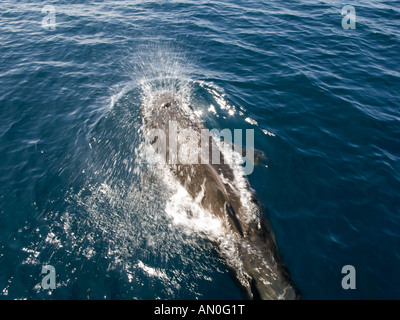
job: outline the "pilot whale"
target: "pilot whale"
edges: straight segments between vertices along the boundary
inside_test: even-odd
[[[152,100],[142,103],[143,122],[145,131],[153,133],[148,140],[156,154],[164,155],[168,167],[179,182],[187,191],[191,197],[200,203],[203,208],[223,221],[226,232],[233,236],[232,241],[239,260],[240,268],[230,268],[239,285],[245,298],[252,299],[272,300],[279,299],[300,299],[300,292],[294,285],[279,253],[273,231],[260,206],[256,199],[256,194],[251,188],[247,179],[243,176],[242,180],[251,195],[250,204],[244,200],[237,185],[234,171],[229,163],[224,159],[223,152],[219,156],[219,161],[212,161],[212,151],[215,144],[211,135],[208,136],[206,146],[210,152],[199,153],[197,161],[182,163],[174,155],[174,149],[179,151],[180,144],[187,142],[187,135],[181,139],[183,131],[188,130],[193,134],[204,135],[205,124],[196,116],[191,108],[183,105],[177,95],[170,92],[154,93]],[[168,138],[172,129],[177,132],[177,138],[173,141]]]

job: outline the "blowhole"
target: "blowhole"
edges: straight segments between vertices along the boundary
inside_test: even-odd
[[[161,108],[167,108],[171,107],[171,102],[165,102],[167,103],[163,103],[161,106]]]

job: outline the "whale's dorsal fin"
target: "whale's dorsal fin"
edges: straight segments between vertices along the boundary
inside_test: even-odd
[[[225,208],[227,212],[231,218],[234,224],[234,226],[238,231],[241,237],[244,237],[243,231],[241,225],[235,212],[232,206],[226,202],[225,204]]]

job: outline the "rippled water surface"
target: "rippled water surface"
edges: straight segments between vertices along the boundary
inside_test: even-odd
[[[356,29],[342,29],[342,3],[335,1],[52,1],[55,12],[55,30],[46,29],[45,1],[0,1],[0,299],[242,299],[241,293],[209,238],[221,236],[213,219],[199,212],[162,169],[143,160],[144,143],[140,105],[154,88],[173,87],[191,104],[210,128],[254,129],[255,147],[268,155],[268,167],[257,166],[248,178],[264,207],[275,233],[278,246],[294,282],[306,299],[398,299],[400,282],[400,96],[400,5],[398,1],[358,1],[354,4],[356,11]],[[57,286],[54,290],[42,290],[42,265],[55,266]],[[356,290],[344,290],[341,285],[344,265],[353,265],[356,270]]]

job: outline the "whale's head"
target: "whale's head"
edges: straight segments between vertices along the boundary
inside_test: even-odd
[[[148,125],[148,128],[158,128],[163,129],[167,121],[175,120],[179,118],[182,112],[182,104],[180,100],[177,95],[171,92],[167,91],[161,91],[159,92],[155,92],[152,97],[143,101],[141,108],[142,110],[142,115],[144,119],[146,126]]]

